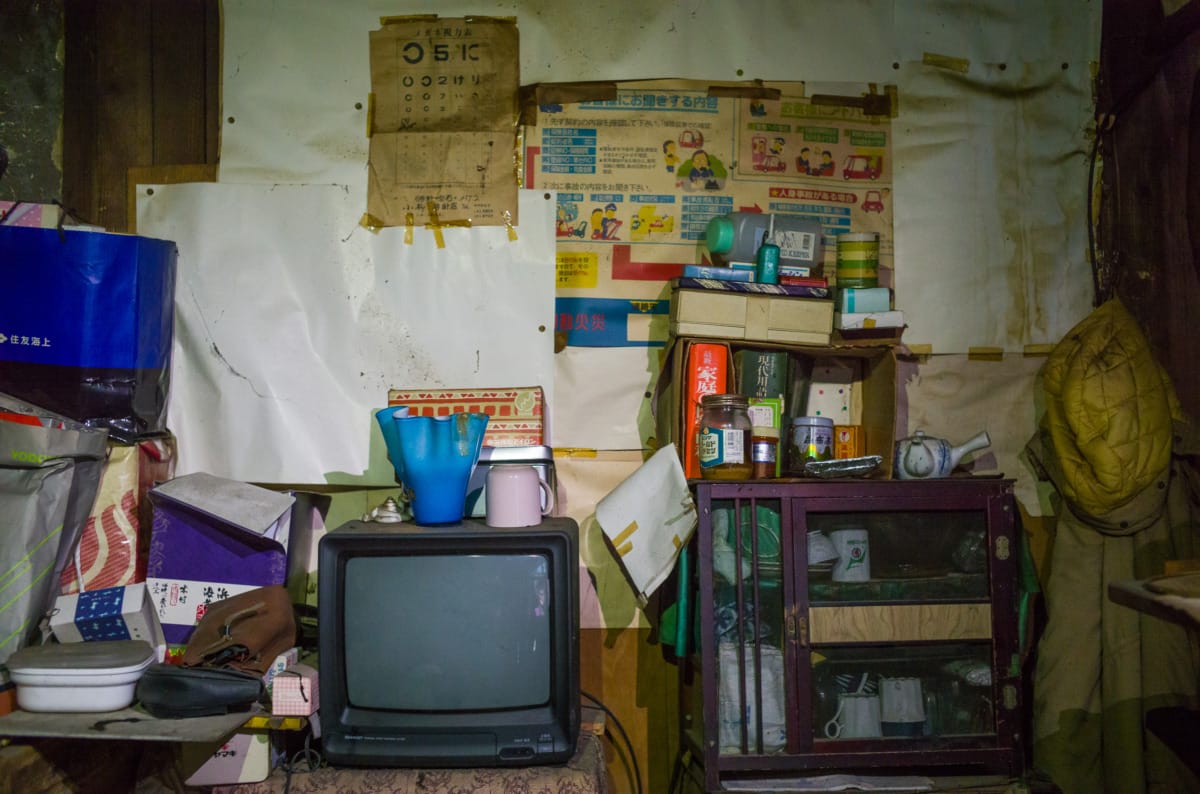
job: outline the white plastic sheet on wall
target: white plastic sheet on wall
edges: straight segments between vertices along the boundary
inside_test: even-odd
[[[633,347],[605,348],[568,347],[555,356],[556,389],[564,405],[554,412],[553,439],[554,446],[612,450],[635,450],[643,448],[647,439],[654,433],[654,420],[650,412],[651,404],[646,395],[653,390],[659,370],[662,348]],[[602,378],[594,377],[598,370],[609,374]]]
[[[1036,0],[979,0],[965,4],[926,0],[788,1],[636,0],[567,5],[550,0],[507,0],[489,6],[487,14],[516,16],[521,37],[521,83],[666,77],[723,80],[805,80],[811,95],[827,84],[896,84],[900,115],[894,120],[896,299],[910,326],[905,340],[930,345],[934,353],[962,354],[971,346],[992,346],[1018,354],[1027,343],[1054,343],[1090,309],[1090,280],[1086,260],[1086,184],[1091,65],[1098,57],[1101,3],[1043,3]],[[358,207],[366,196],[367,36],[382,16],[435,12],[445,17],[479,13],[478,4],[302,0],[285,4],[225,0],[221,182],[306,183],[321,193],[329,182],[344,185],[346,204]],[[636,414],[620,420],[615,411],[637,412],[652,381],[640,358],[569,352],[555,363],[556,377],[570,383],[550,405],[562,432],[555,443],[625,449],[641,442]],[[991,417],[986,403],[969,404],[996,389],[961,397],[936,391],[921,398],[931,417],[947,415],[946,408]],[[312,448],[304,468],[347,468],[358,452]],[[980,365],[973,375],[985,382],[1005,383],[1005,368]],[[989,431],[1023,441],[1030,427],[1004,427],[989,419]],[[312,364],[336,369],[322,378],[341,383],[340,364]],[[936,435],[953,435],[935,423],[926,428]],[[489,317],[474,319],[477,328],[492,327]],[[215,228],[208,219],[180,221]],[[524,235],[533,220],[521,216]]]
[[[226,478],[265,482],[318,483],[353,480],[368,470],[368,452],[377,433],[372,411],[386,406],[388,388],[457,388],[541,385],[553,406],[553,193],[521,191],[519,239],[510,242],[505,228],[445,229],[445,248],[437,249],[432,232],[417,228],[411,245],[404,243],[404,228],[388,228],[375,235],[358,225],[363,203],[342,185],[217,184],[155,185],[152,196],[140,190],[137,225],[141,234],[175,240],[179,246],[176,328],[168,424],[179,440],[178,475],[203,470]],[[392,471],[373,472],[379,485],[393,483]]]
[[[410,0],[291,0],[283,4],[249,0],[223,0],[223,118],[235,120],[223,128],[220,180],[336,183],[360,186],[365,200],[367,140],[365,134],[369,90],[368,35],[382,16],[435,13],[445,18],[482,14],[516,17],[520,36],[521,83],[658,78],[890,81],[893,12],[890,0],[821,0],[814,2],[691,0],[618,0],[590,3],[562,3],[557,0],[503,0],[485,5],[455,0],[417,3]]]

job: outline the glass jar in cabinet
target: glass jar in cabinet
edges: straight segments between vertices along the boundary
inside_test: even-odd
[[[714,394],[704,396],[701,400],[701,420],[696,439],[697,457],[700,463],[702,478],[708,480],[729,480],[750,479],[753,467],[751,458],[752,444],[752,427],[748,412],[749,401],[746,396],[734,394]]]

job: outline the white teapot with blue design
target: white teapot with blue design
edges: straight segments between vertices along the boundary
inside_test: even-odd
[[[990,437],[986,430],[981,432],[963,444],[955,446],[945,439],[927,436],[923,430],[917,430],[913,436],[897,441],[895,451],[895,471],[898,479],[927,479],[948,477],[965,455],[990,446]]]

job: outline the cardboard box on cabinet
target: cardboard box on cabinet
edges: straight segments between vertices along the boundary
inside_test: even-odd
[[[327,528],[326,521],[333,499],[332,494],[313,491],[305,491],[268,484],[259,484],[265,488],[279,491],[294,498],[287,547],[287,567],[286,586],[293,604],[306,604],[310,594],[316,592],[317,582],[317,547]]]
[[[834,302],[827,298],[828,290],[808,287],[690,279],[677,279],[672,287],[670,311],[670,332],[678,337],[709,337],[738,340],[823,345],[830,341],[833,324]]]
[[[876,344],[888,341],[899,343],[905,327],[903,311],[899,310],[878,312],[835,313],[834,318],[835,335],[837,339],[852,343],[858,340]]]

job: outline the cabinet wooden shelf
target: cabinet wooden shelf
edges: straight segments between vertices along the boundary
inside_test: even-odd
[[[924,481],[864,480],[694,481],[699,516],[692,590],[696,595],[699,649],[692,655],[681,693],[682,734],[703,764],[706,791],[721,791],[725,782],[846,772],[869,774],[1019,774],[1022,768],[1020,727],[1022,720],[1017,608],[1018,554],[1011,480],[966,477]],[[840,582],[828,562],[809,564],[809,543],[849,528],[866,530],[870,579]],[[855,739],[844,735],[839,703],[853,693],[869,696],[883,716]],[[906,691],[907,722],[894,722],[900,687]]]

